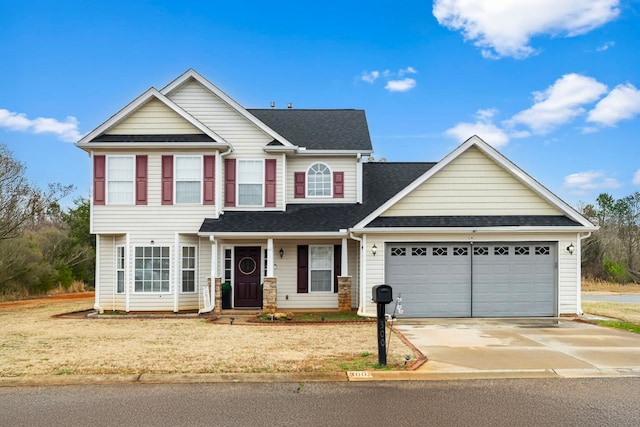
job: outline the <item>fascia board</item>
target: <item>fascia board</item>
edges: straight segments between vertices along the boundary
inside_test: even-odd
[[[270,136],[280,141],[284,144],[290,146],[294,145],[281,135],[265,124],[250,113],[236,101],[216,86],[193,69],[189,69],[176,79],[161,90],[161,93],[168,95],[191,78],[195,80],[211,92],[217,96],[252,123]]]
[[[78,141],[78,146],[83,146],[122,120],[135,111],[152,98],[154,97],[163,103],[199,130],[213,139],[217,141],[221,141],[226,145],[231,145],[217,134],[189,114],[176,104],[161,93],[156,89],[152,87],[146,91],[134,100],[91,132]]]
[[[599,227],[594,226],[590,228],[580,226],[572,227],[551,227],[547,226],[543,227],[527,226],[511,226],[509,227],[382,227],[360,228],[354,228],[349,230],[355,234],[414,234],[418,233],[433,234],[470,234],[474,235],[492,233],[502,233],[506,232],[515,233],[576,233],[587,231],[596,231]]]
[[[196,149],[219,150],[226,149],[229,145],[223,144],[200,142],[183,142],[179,143],[175,142],[138,142],[134,143],[128,142],[111,142],[107,143],[101,142],[91,142],[82,144],[78,143],[74,144],[80,148],[85,150],[106,149],[176,149],[191,148]]]
[[[342,231],[334,232],[198,232],[198,236],[203,237],[209,237],[213,236],[213,238],[221,237],[226,238],[249,239],[254,238],[276,238],[287,239],[310,238],[335,238],[348,236],[348,232],[345,230]]]
[[[296,154],[303,156],[316,156],[321,155],[330,156],[353,155],[368,155],[374,152],[371,150],[328,150],[314,149],[310,150],[303,147],[299,147]]]

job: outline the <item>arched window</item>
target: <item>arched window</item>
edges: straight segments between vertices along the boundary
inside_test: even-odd
[[[307,170],[307,197],[332,197],[331,171],[327,165],[320,163],[315,163]]]

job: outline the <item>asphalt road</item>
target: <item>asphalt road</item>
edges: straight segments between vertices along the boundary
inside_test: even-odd
[[[609,294],[605,295],[591,294],[581,296],[584,301],[598,301],[607,302],[630,303],[640,303],[640,294]]]
[[[640,381],[636,378],[596,379],[548,379],[405,382],[321,383],[251,383],[156,385],[116,385],[0,388],[0,426],[252,426],[533,426],[636,426],[640,421]]]

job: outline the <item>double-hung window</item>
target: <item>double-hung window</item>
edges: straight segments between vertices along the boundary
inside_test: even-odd
[[[179,204],[181,203],[185,204],[190,203],[194,204],[202,202],[201,189],[202,191],[202,165],[203,161],[201,156],[175,156],[175,203]]]
[[[116,246],[116,275],[117,289],[117,293],[124,293],[125,289],[125,250],[124,246]]]
[[[264,170],[264,160],[238,160],[237,168],[238,196],[238,206],[263,206],[264,202],[264,181],[265,177]]]
[[[106,175],[107,183],[107,204],[134,204],[135,156],[107,156],[107,171]]]
[[[327,165],[320,163],[315,163],[307,170],[307,197],[331,197],[332,195],[331,172]]]
[[[169,292],[170,288],[170,248],[157,246],[135,247],[135,292]]]
[[[332,277],[333,279],[333,256],[334,250],[333,246],[310,246],[309,249],[309,279],[310,292],[332,292],[333,288]]]
[[[195,292],[196,272],[196,246],[182,246],[182,261],[181,265],[182,273],[182,293],[191,293]]]

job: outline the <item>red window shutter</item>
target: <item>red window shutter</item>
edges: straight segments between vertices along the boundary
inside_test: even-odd
[[[309,249],[308,245],[299,245],[297,249],[297,293],[308,293],[308,267]]]
[[[338,293],[338,277],[341,276],[341,263],[342,245],[334,245],[334,293]]]
[[[232,207],[236,205],[236,159],[225,159],[225,206]]]
[[[106,160],[104,155],[100,155],[98,156],[94,156],[93,199],[94,205],[105,205],[105,187],[106,165]]]
[[[144,155],[136,155],[136,205],[147,205],[147,176],[148,156]]]
[[[294,186],[295,198],[305,198],[306,193],[305,184],[306,176],[305,172],[294,172]]]
[[[343,198],[344,196],[344,172],[334,172],[333,175],[333,194],[334,198]]]
[[[204,160],[203,189],[203,200],[205,205],[215,205],[215,189],[214,185],[215,181],[215,156],[211,155],[205,155]]]
[[[276,207],[276,159],[265,159],[265,207]]]
[[[162,155],[162,205],[173,205],[173,156],[169,155]]]

